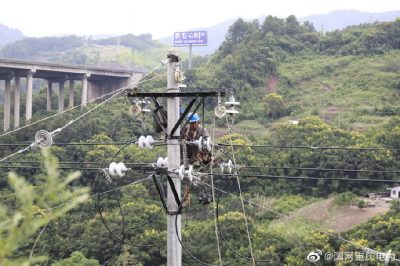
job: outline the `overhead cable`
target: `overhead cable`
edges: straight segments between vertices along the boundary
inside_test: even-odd
[[[213,172],[213,167],[215,156],[213,155],[214,153],[214,145],[212,145],[211,152],[210,172],[211,176],[211,186],[213,202],[214,223],[217,246],[217,248],[220,265],[222,265],[222,259],[220,247],[218,231],[217,212],[218,205],[216,204],[215,199],[214,179]],[[214,141],[215,137],[216,119],[214,115],[214,121],[213,125],[212,138]],[[203,105],[204,107],[204,103],[203,101]],[[204,113],[203,116],[204,118]],[[203,129],[204,131],[204,126]]]
[[[52,139],[66,128],[84,117],[100,107],[111,100],[118,95],[124,91],[122,90],[118,90],[110,97],[102,102],[81,115],[72,120],[71,120],[63,126],[51,132],[49,132],[42,130],[36,132],[35,137],[35,141],[30,144],[30,145],[11,154],[1,159],[0,160],[1,161],[5,161],[5,160],[14,156],[18,154],[23,153],[32,149],[39,146],[40,147],[50,147],[52,144]]]
[[[18,131],[34,125],[47,120],[63,114],[71,111],[83,106],[83,104],[81,104],[71,108],[55,114],[44,118],[21,127],[15,129],[4,133],[0,135],[0,137],[2,137]],[[154,72],[155,71],[163,65],[158,65],[160,66],[157,66],[151,71],[142,77],[140,81],[129,84],[116,90],[91,100],[84,104],[89,104],[99,100],[115,93],[123,91],[134,84],[135,85],[143,83],[151,80],[153,79],[143,80],[143,79]]]
[[[244,218],[248,240],[251,258],[252,258],[253,266],[256,266],[256,260],[254,256],[251,237],[249,227],[245,210],[244,202],[242,194],[240,182],[239,177],[237,171],[235,171],[234,175],[236,178],[238,188],[239,192],[239,197],[241,202],[242,210]],[[232,157],[234,165],[236,166],[235,152],[234,149],[232,137],[232,134],[229,134],[230,144],[231,149],[232,153]],[[226,120],[228,129],[230,133],[232,132],[231,128],[229,124],[228,118],[226,115]]]
[[[365,247],[355,242],[346,239],[338,235],[336,235],[332,233],[327,230],[323,230],[323,228],[319,228],[315,226],[294,218],[290,219],[292,220],[307,227],[319,232],[330,236],[335,238],[352,245],[359,247],[365,251],[370,252],[377,254],[382,254],[382,252],[377,251],[367,247]],[[286,217],[287,215],[281,213],[271,208],[266,207],[260,204],[258,204],[250,200],[244,199],[244,201],[251,205],[261,208],[278,215],[278,216],[282,217]],[[238,198],[240,197],[236,195],[219,188],[215,187],[215,189],[223,193],[234,197]],[[211,185],[203,181],[200,181],[207,186],[211,187]],[[397,258],[396,261],[400,261]]]
[[[330,150],[328,149],[337,150],[344,150],[365,151],[387,151],[385,150],[399,151],[400,149],[391,147],[350,147],[328,146],[290,146],[278,145],[258,144],[233,144],[234,147],[240,147],[261,148],[269,148],[290,149],[300,149],[321,150]],[[223,147],[229,147],[232,146],[228,143],[216,143],[215,145]]]
[[[400,180],[383,179],[379,179],[357,178],[351,178],[329,177],[322,177],[300,176],[296,176],[274,175],[270,175],[252,174],[249,174],[245,175],[238,175],[241,177],[251,177],[262,178],[273,179],[280,178],[284,179],[303,180],[328,180],[349,181],[368,182],[383,183],[400,183]],[[229,174],[219,174],[217,173],[212,175],[219,176],[224,176],[229,177],[233,175]]]

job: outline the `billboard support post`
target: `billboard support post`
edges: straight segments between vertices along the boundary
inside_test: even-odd
[[[197,46],[202,45],[207,45],[207,31],[190,31],[186,32],[175,32],[174,35],[174,46],[188,46],[189,48],[188,70],[192,69],[192,51],[193,45]]]
[[[190,42],[189,47],[189,52],[188,65],[188,69],[191,70],[192,68],[192,45]]]

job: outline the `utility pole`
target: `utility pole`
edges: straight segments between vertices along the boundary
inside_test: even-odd
[[[189,54],[188,65],[188,69],[191,70],[192,68],[192,45],[190,42],[189,47]]]
[[[167,56],[167,92],[142,92],[135,90],[128,91],[127,96],[135,98],[143,98],[150,97],[154,99],[162,97],[167,99],[167,128],[162,127],[167,136],[167,162],[168,170],[166,171],[167,177],[167,195],[165,200],[165,194],[161,192],[157,181],[155,181],[163,206],[166,210],[167,216],[167,266],[182,266],[182,246],[179,240],[182,241],[181,232],[181,214],[182,210],[181,195],[181,180],[182,174],[189,178],[189,173],[182,173],[180,167],[181,165],[180,126],[190,112],[195,113],[202,104],[204,109],[204,97],[216,97],[225,96],[225,92],[221,91],[213,91],[181,92],[178,83],[182,78],[182,74],[180,71],[180,58],[171,52]],[[182,113],[180,113],[180,97],[189,97],[193,98]],[[156,121],[161,125],[161,121]]]
[[[178,235],[181,240],[181,217],[179,213],[179,207],[176,201],[170,185],[171,184],[167,183],[167,206],[168,210],[167,225],[167,266],[182,266],[182,249],[177,236]],[[167,139],[168,148],[167,152],[168,156],[168,169],[179,169],[180,165],[180,146],[179,144],[180,128],[179,126],[172,136]],[[175,67],[179,62],[179,58],[175,54],[171,53],[168,55],[167,72],[167,93],[179,93],[180,91],[178,84],[175,78]],[[172,130],[180,117],[179,108],[179,97],[168,97],[167,102],[168,121],[167,128],[168,135]],[[175,189],[178,194],[179,198],[181,198],[181,181],[179,177],[172,176],[173,184],[174,182]],[[177,221],[177,228],[176,230],[175,223]]]

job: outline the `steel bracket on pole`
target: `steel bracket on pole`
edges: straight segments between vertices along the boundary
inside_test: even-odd
[[[164,209],[166,212],[167,213],[168,213],[168,209],[165,200],[165,194],[164,190],[162,186],[160,186],[159,182],[159,177],[155,174],[152,175],[158,194],[159,192],[160,199]]]
[[[177,191],[173,181],[169,174],[168,176],[167,174],[167,179],[176,202],[178,207],[178,210],[176,211],[170,212],[172,211],[167,210],[167,213],[170,215],[174,215],[183,213],[182,212],[182,203],[179,197],[179,195]]]
[[[189,104],[181,115],[171,131],[169,136],[172,137],[179,126],[183,120],[189,112],[192,107],[198,98],[199,97],[195,97]],[[194,113],[193,111],[192,114],[193,115],[195,113],[199,106],[200,105],[196,106]]]
[[[170,175],[167,174],[167,178],[169,185],[170,183],[171,190],[175,199],[178,209],[177,211],[172,211],[168,210],[168,207],[165,198],[165,193],[163,187],[159,184],[160,182],[159,177],[155,174],[152,175],[158,194],[159,192],[160,199],[166,214],[170,215],[174,215],[181,214],[182,212],[182,203],[179,197],[179,195],[177,191],[173,181]]]
[[[140,98],[151,97],[157,98],[162,97],[168,97],[166,98],[175,97],[212,97],[225,96],[225,91],[208,91],[186,92],[140,92],[136,90],[131,89],[127,89],[126,91],[127,93],[127,97],[136,97]]]
[[[151,97],[156,105],[156,107],[159,106],[157,99],[159,97],[195,97],[189,104],[181,115],[171,131],[168,136],[168,133],[164,127],[162,127],[163,131],[166,132],[167,136],[171,139],[180,139],[180,136],[173,136],[179,126],[185,118],[190,111],[190,110],[199,97],[204,99],[204,97],[212,97],[225,96],[225,91],[209,91],[187,92],[176,92],[168,93],[160,92],[162,93],[144,92],[140,92],[133,90],[127,90],[127,97],[136,97],[140,98]],[[204,100],[197,104],[192,112],[192,116],[198,110],[202,103],[204,104]],[[188,124],[187,120],[183,127],[184,127]],[[160,124],[161,125],[160,121],[156,121]]]

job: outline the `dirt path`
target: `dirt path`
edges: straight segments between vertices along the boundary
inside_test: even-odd
[[[389,209],[389,204],[382,201],[377,201],[375,207],[368,207],[363,209],[359,209],[359,208],[355,206],[351,206],[339,207],[335,210],[333,210],[332,215],[325,223],[326,223],[328,227],[336,231],[341,232],[346,231],[355,227],[359,224],[363,223],[376,216],[382,214],[386,213]]]
[[[386,213],[389,209],[389,204],[382,200],[375,201],[375,207],[369,207],[361,209],[355,206],[339,206],[335,204],[333,198],[329,198],[306,206],[297,210],[292,214],[275,221],[276,224],[283,222],[288,222],[294,219],[299,220],[307,221],[312,224],[317,225],[321,225],[322,227],[331,229],[338,232],[346,231],[355,227],[360,224],[365,222],[378,215]]]

